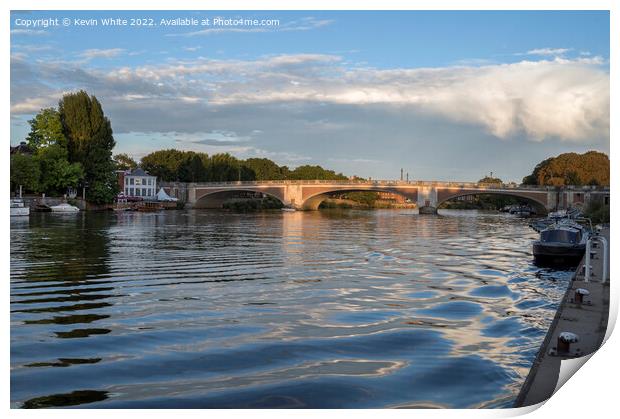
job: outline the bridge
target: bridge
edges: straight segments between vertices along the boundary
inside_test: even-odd
[[[562,187],[544,186],[526,186],[514,184],[487,184],[468,182],[402,181],[334,180],[274,180],[265,181],[212,182],[202,183],[165,182],[160,184],[169,195],[177,198],[189,208],[221,208],[225,201],[241,192],[262,193],[281,201],[283,205],[300,210],[315,210],[319,208],[320,203],[335,193],[357,192],[362,191],[388,192],[401,195],[418,205],[420,213],[435,213],[438,206],[449,200],[468,195],[493,194],[519,198],[528,202],[541,213],[548,211],[583,206],[596,197],[609,201],[609,189],[593,186],[566,186]]]

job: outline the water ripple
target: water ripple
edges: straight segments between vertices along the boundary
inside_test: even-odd
[[[537,269],[531,262],[530,243],[536,237],[523,220],[502,215],[450,210],[437,217],[418,216],[409,211],[351,211],[240,214],[206,211],[174,211],[157,214],[108,214],[80,213],[68,218],[42,213],[11,225],[11,402],[13,407],[291,407],[510,407],[540,344],[571,273]]]

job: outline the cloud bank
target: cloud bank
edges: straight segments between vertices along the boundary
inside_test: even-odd
[[[154,125],[168,124],[170,128],[159,131],[198,132],[213,129],[205,124],[211,114],[229,112],[234,115],[241,109],[286,107],[288,113],[303,112],[304,107],[317,105],[356,107],[379,107],[385,111],[404,112],[413,115],[428,114],[455,122],[479,126],[495,137],[504,139],[518,134],[536,142],[550,138],[573,142],[587,142],[593,138],[606,138],[609,134],[609,74],[600,58],[551,59],[479,66],[380,69],[352,65],[339,56],[326,54],[295,54],[270,56],[252,60],[227,60],[201,59],[190,62],[132,67],[120,67],[104,70],[66,62],[31,61],[22,55],[12,57],[12,78],[11,110],[13,115],[34,113],[44,106],[53,106],[64,92],[82,88],[97,95],[108,111],[121,116],[121,122],[115,121],[115,128],[124,131],[150,132],[154,124],[145,117],[149,114],[164,117]],[[123,52],[119,50],[86,50],[82,57],[111,57]],[[196,115],[204,116],[193,121]]]

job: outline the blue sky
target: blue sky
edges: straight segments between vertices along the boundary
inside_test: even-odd
[[[540,160],[566,151],[609,150],[609,13],[592,11],[479,12],[475,11],[435,12],[412,11],[334,12],[303,11],[295,12],[89,11],[11,12],[11,144],[18,143],[28,132],[27,120],[42,107],[55,106],[62,93],[83,88],[98,97],[111,120],[117,143],[116,152],[126,152],[137,159],[155,149],[172,147],[213,153],[229,152],[242,158],[262,156],[293,167],[302,164],[319,164],[348,174],[395,179],[403,166],[415,179],[476,180],[491,171],[506,180],[520,180]],[[217,18],[278,19],[278,26],[213,26],[212,19]],[[100,18],[153,18],[154,27],[103,27]],[[211,19],[211,26],[161,26],[161,19],[178,18]],[[70,19],[71,26],[25,27],[24,23],[46,18]],[[77,27],[75,18],[97,19],[99,26]]]

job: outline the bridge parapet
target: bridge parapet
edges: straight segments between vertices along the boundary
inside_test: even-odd
[[[367,180],[267,180],[263,181],[233,181],[211,182],[186,183],[178,182],[161,182],[160,184],[165,187],[173,185],[183,184],[189,187],[207,187],[232,186],[236,185],[247,186],[274,185],[302,185],[306,184],[317,185],[363,185],[408,186],[441,187],[459,187],[489,189],[519,189],[542,190],[557,190],[559,187],[552,186],[520,185],[515,183],[499,184],[492,184],[472,182],[420,181],[375,180]],[[609,190],[609,187],[589,186],[569,186],[560,187],[562,189],[585,190]]]
[[[488,193],[516,196],[538,202],[548,210],[566,208],[574,204],[585,204],[594,196],[609,195],[609,187],[589,186],[566,186],[562,187],[508,184],[489,184],[473,182],[366,180],[284,180],[205,182],[198,183],[164,182],[159,184],[171,195],[185,201],[190,207],[202,199],[210,196],[214,199],[216,194],[231,193],[243,191],[262,193],[272,196],[282,201],[284,205],[302,209],[315,208],[331,193],[351,191],[373,191],[398,193],[417,203],[419,207],[428,207],[433,213],[435,208],[445,200],[465,195]]]

